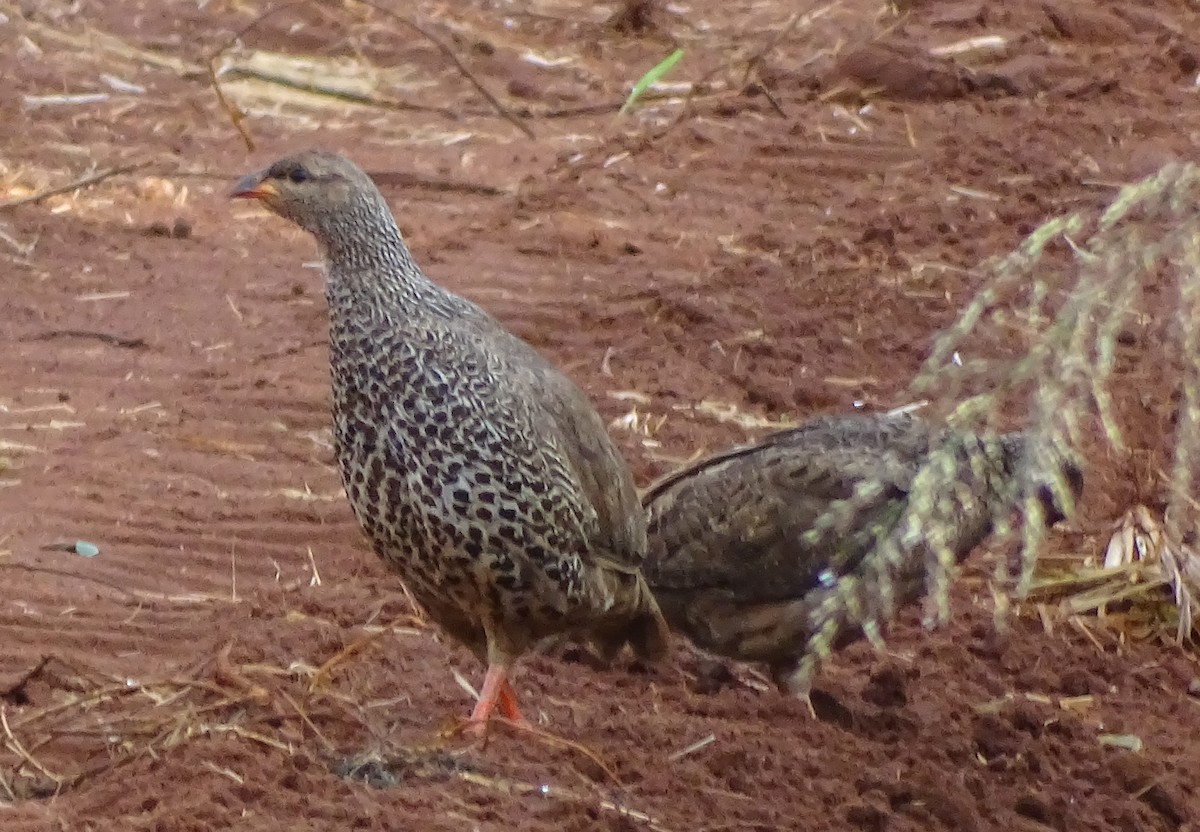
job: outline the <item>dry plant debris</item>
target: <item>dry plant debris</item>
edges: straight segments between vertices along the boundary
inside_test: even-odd
[[[1038,603],[1055,603],[1063,616],[1094,615],[1117,631],[1122,637],[1137,638],[1152,636],[1172,627],[1179,643],[1191,639],[1198,625],[1197,595],[1200,591],[1200,556],[1191,545],[1171,541],[1164,526],[1147,507],[1140,505],[1132,509],[1117,523],[1101,557],[1080,558],[1067,556],[1041,561],[1028,600]]]
[[[228,646],[191,671],[147,679],[118,678],[49,654],[0,693],[0,729],[4,751],[0,753],[0,790],[12,799],[47,797],[143,756],[154,757],[177,746],[209,736],[231,734],[293,755],[314,738],[326,754],[335,752],[317,724],[348,723],[369,734],[375,732],[364,707],[333,691],[325,692],[318,680],[328,671],[297,660],[285,668],[266,664],[234,662]],[[380,633],[404,636],[420,632],[409,628],[390,628]]]

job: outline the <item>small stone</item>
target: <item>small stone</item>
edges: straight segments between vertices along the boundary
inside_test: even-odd
[[[75,542],[74,547],[74,553],[80,556],[89,558],[96,557],[99,553],[99,549],[96,545],[89,542],[80,540]]]
[[[507,87],[508,94],[516,98],[528,100],[537,100],[541,98],[542,94],[538,86],[528,79],[514,78],[509,83]]]

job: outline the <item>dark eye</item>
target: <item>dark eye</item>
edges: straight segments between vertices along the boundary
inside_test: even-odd
[[[311,178],[309,173],[303,166],[294,166],[286,174],[288,179],[293,183],[301,183],[307,181]]]

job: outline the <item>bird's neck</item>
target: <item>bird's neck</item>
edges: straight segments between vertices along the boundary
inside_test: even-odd
[[[411,314],[431,294],[440,292],[420,271],[390,214],[381,212],[359,218],[355,222],[328,234],[318,235],[326,270],[326,295],[333,312],[346,311]]]
[[[369,353],[394,350],[397,341],[425,342],[438,341],[448,325],[462,317],[482,314],[469,302],[432,282],[420,271],[389,214],[387,221],[354,235],[340,234],[335,245],[323,245],[326,274],[325,292],[330,312],[331,335],[338,341],[358,343],[358,349]]]

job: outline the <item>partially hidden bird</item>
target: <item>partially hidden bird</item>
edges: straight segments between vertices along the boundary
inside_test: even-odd
[[[664,476],[642,493],[649,519],[649,548],[643,570],[671,628],[706,651],[734,659],[766,664],[779,690],[808,700],[812,678],[804,663],[816,625],[815,617],[838,591],[838,581],[848,576],[865,582],[886,580],[895,607],[914,602],[925,592],[929,547],[923,539],[910,548],[897,569],[881,570],[877,559],[885,539],[898,533],[917,476],[939,448],[953,473],[945,485],[940,539],[960,562],[990,534],[1000,511],[1019,510],[1023,501],[1016,487],[1019,466],[1026,463],[1029,443],[1022,432],[987,436],[937,426],[910,413],[826,415],[769,435],[757,442],[711,455]],[[1082,471],[1070,455],[1056,455],[1060,488],[1040,481],[1034,494],[1048,526],[1064,518],[1065,507],[1082,493]],[[863,636],[861,624],[881,611],[868,608],[833,619],[832,649],[841,648]]]
[[[285,157],[237,182],[231,196],[252,199],[314,236],[322,255],[329,312],[334,447],[342,482],[359,525],[380,558],[398,575],[429,617],[487,665],[485,680],[466,728],[481,736],[492,713],[523,723],[509,674],[518,658],[545,639],[566,638],[587,642],[610,660],[628,643],[640,657],[654,661],[667,654],[669,630],[639,568],[647,545],[646,521],[630,471],[584,392],[479,306],[429,280],[411,256],[388,204],[370,177],[345,157],[320,150]]]

